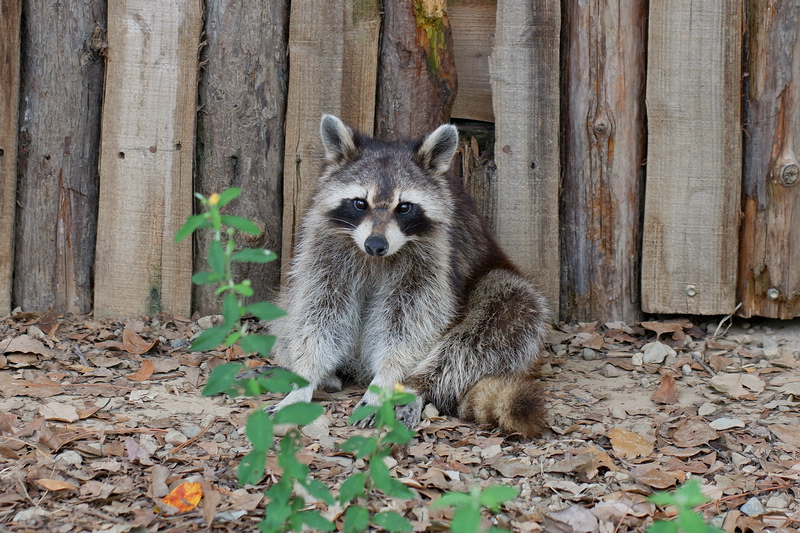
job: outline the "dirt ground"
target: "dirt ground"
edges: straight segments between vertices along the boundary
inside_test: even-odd
[[[429,407],[416,439],[389,458],[392,474],[416,492],[414,500],[390,500],[375,492],[365,503],[374,511],[392,509],[409,518],[416,531],[444,531],[448,511],[430,510],[429,503],[443,492],[503,482],[522,489],[492,522],[515,531],[604,532],[644,531],[653,520],[669,518],[670,510],[658,509],[645,498],[656,490],[670,490],[691,478],[698,478],[711,501],[701,509],[709,522],[730,532],[794,532],[800,528],[800,412],[800,321],[733,321],[700,323],[675,319],[634,324],[569,324],[554,330],[541,377],[549,393],[551,431],[537,441],[489,431],[440,415]],[[215,321],[209,316],[196,320],[161,316],[144,320],[118,321],[17,313],[0,321],[0,530],[69,532],[256,531],[266,503],[262,492],[281,475],[274,457],[267,460],[271,471],[258,486],[238,486],[235,467],[249,448],[243,434],[248,413],[264,399],[203,398],[200,392],[211,368],[232,358],[254,367],[261,361],[236,351],[188,353],[188,341]],[[348,476],[364,468],[363,462],[337,449],[337,444],[362,431],[347,425],[347,417],[363,391],[318,395],[327,413],[306,429],[301,460],[335,492]],[[197,508],[173,515],[161,499],[182,483],[199,483],[203,496]],[[315,504],[341,526],[341,510]]]

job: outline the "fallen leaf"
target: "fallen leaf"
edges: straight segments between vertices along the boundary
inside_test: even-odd
[[[662,490],[674,486],[678,480],[678,475],[674,472],[668,472],[664,471],[659,468],[652,468],[636,476],[636,480],[651,487]]]
[[[133,331],[127,328],[123,330],[122,341],[124,349],[132,354],[140,355],[146,353],[155,346],[158,341],[147,341]]]
[[[769,426],[770,431],[779,439],[783,442],[795,446],[800,446],[800,427],[795,425],[773,424]]]
[[[196,507],[200,501],[203,495],[202,487],[202,483],[181,483],[164,498],[161,501],[165,504],[175,508],[181,513],[190,511]]]
[[[40,407],[39,412],[46,420],[53,420],[71,423],[80,419],[77,409],[72,405],[55,402],[50,402]]]
[[[685,329],[692,327],[692,325],[690,321],[684,319],[680,320],[664,322],[654,321],[640,322],[641,326],[647,329],[655,332],[658,338],[665,333],[681,332]]]
[[[48,336],[52,340],[56,342],[55,333],[59,326],[58,315],[51,307],[46,314],[39,318],[36,324],[41,331]]]
[[[672,435],[673,441],[676,446],[683,448],[690,448],[705,444],[719,437],[717,432],[704,421],[699,419],[687,419]]]
[[[53,491],[66,490],[78,490],[78,487],[72,484],[63,481],[51,479],[37,479],[36,483],[41,486],[47,490]]]
[[[657,403],[671,405],[677,403],[678,399],[677,384],[676,380],[671,375],[664,375],[658,390],[655,391],[651,398],[654,403]]]
[[[202,485],[203,505],[202,513],[205,523],[210,527],[213,521],[218,506],[222,499],[222,495],[218,491],[214,490],[210,482],[204,481]]]
[[[729,373],[731,374],[715,375],[708,383],[716,390],[722,392],[732,397],[737,398],[755,392],[755,393],[762,392],[766,386],[765,382],[755,375],[743,373]]]
[[[150,378],[154,372],[154,364],[151,360],[147,359],[142,359],[142,365],[136,373],[126,376],[127,379],[134,381],[144,381],[150,379]]]
[[[623,428],[613,428],[607,433],[615,453],[621,458],[633,459],[639,456],[649,456],[653,450],[653,445],[643,437],[638,434]]]
[[[598,523],[597,519],[588,509],[573,503],[570,507],[553,513],[543,513],[544,519],[544,531],[551,533],[572,533],[580,531],[591,532],[598,531]]]
[[[41,355],[47,357],[52,357],[53,352],[41,342],[32,338],[26,334],[0,341],[0,351],[7,354],[14,353],[21,353]]]
[[[730,429],[736,427],[745,427],[745,423],[740,419],[736,418],[721,417],[714,420],[709,424],[713,429],[718,430],[725,430]]]

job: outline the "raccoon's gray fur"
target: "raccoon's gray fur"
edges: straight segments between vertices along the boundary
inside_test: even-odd
[[[397,409],[398,415],[408,427],[418,424],[424,402],[432,402],[441,412],[531,436],[539,435],[545,426],[543,399],[532,372],[542,348],[547,311],[541,295],[501,250],[459,182],[445,177],[459,140],[455,126],[443,125],[418,142],[382,142],[357,134],[332,115],[324,115],[320,129],[327,159],[316,192],[301,225],[295,254],[280,303],[289,313],[274,323],[276,361],[308,380],[310,385],[289,393],[274,409],[300,401],[310,401],[317,385],[336,383],[338,375],[346,375],[361,384],[388,387],[400,383],[419,396],[417,403]],[[360,403],[376,404],[377,396],[367,391]]]

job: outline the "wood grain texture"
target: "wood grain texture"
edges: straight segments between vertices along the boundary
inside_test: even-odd
[[[498,3],[496,38],[494,50],[489,61],[496,128],[495,158],[498,172],[498,203],[496,224],[498,240],[513,260],[527,273],[533,275],[542,288],[554,315],[558,315],[559,293],[559,237],[558,214],[559,150],[559,67],[560,3],[554,0],[535,2],[524,0],[509,0]]]
[[[281,240],[284,125],[288,79],[287,41],[288,37],[288,2],[247,0],[233,3],[221,0],[208,0],[206,4],[205,27],[206,45],[203,49],[201,61],[204,66],[200,73],[196,155],[195,189],[206,196],[233,186],[240,187],[244,193],[229,206],[229,213],[253,220],[263,232],[259,237],[237,236],[237,244],[244,247],[260,247],[280,251]],[[279,282],[279,262],[267,264],[234,263],[233,274],[236,279],[250,279],[255,293],[253,299],[259,301],[271,297]],[[193,308],[204,315],[216,313],[220,306],[212,285],[195,286]],[[195,271],[207,270],[207,257],[211,234],[201,233],[195,236]]]
[[[406,0],[398,2],[384,2],[384,23],[381,38],[381,58],[378,78],[375,134],[387,139],[405,139],[427,134],[443,123],[449,121],[454,100],[458,89],[454,62],[452,34],[448,17],[446,0]]]
[[[285,268],[290,258],[299,221],[314,189],[324,153],[319,136],[319,123],[323,113],[335,114],[350,125],[364,132],[373,132],[380,27],[380,5],[378,0],[294,0],[291,4],[289,35],[289,52],[290,74],[286,115],[283,204],[282,264]]]
[[[154,4],[146,0],[117,0],[109,3],[108,58],[100,168],[101,181],[98,223],[95,304],[95,315],[133,316],[150,315],[161,311],[187,316],[190,311],[192,248],[190,239],[174,244],[175,233],[191,213],[192,197],[192,168],[197,82],[197,56],[202,23],[202,3],[198,0]]]
[[[676,0],[650,4],[647,88],[648,134],[647,180],[643,245],[642,286],[642,307],[645,312],[705,314],[726,314],[734,311],[736,281],[742,157],[740,110],[742,5],[739,1],[721,2],[714,0]]]
[[[106,2],[98,0],[65,3],[23,2],[22,57],[19,104],[18,172],[13,294],[14,303],[27,311],[46,311],[50,306],[59,312],[87,313],[91,310],[98,200],[98,152],[104,67],[102,56]]]
[[[562,259],[562,286],[561,301],[562,317],[568,321],[581,320],[622,321],[634,323],[641,319],[639,300],[639,276],[645,130],[644,117],[644,93],[647,10],[645,0],[624,0],[620,2],[604,0],[590,0],[580,3],[569,3],[565,15],[566,26],[565,57],[566,90],[561,205]]]
[[[742,224],[738,297],[743,304],[738,313],[747,317],[754,315],[786,319],[800,316],[800,227],[800,166],[798,159],[800,136],[800,4],[786,0],[751,0],[747,2],[747,72],[746,83],[743,185],[744,217]]]
[[[494,122],[494,114],[492,104],[492,96],[488,65],[489,57],[493,47],[496,22],[497,0],[448,0],[447,13],[452,31],[453,53],[458,82],[458,91],[453,104],[451,117],[489,122]]]
[[[0,317],[10,314],[11,306],[15,216],[16,185],[17,175],[17,144],[20,74],[20,26],[22,7],[22,0],[0,0],[0,68]]]

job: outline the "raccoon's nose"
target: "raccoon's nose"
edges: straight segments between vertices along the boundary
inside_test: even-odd
[[[373,256],[384,256],[388,252],[389,244],[385,237],[378,235],[372,235],[366,239],[364,246],[367,253]]]

